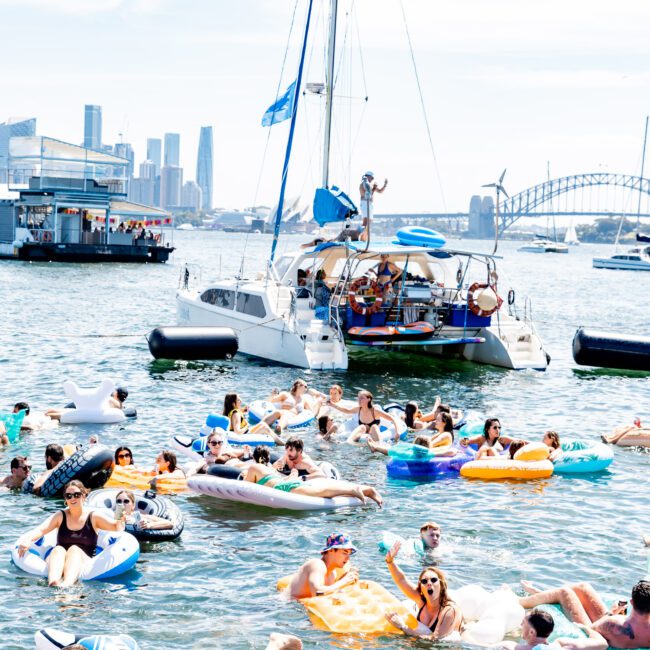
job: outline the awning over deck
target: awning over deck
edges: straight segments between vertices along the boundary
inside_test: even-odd
[[[159,208],[122,200],[112,200],[110,203],[110,209],[111,215],[130,219],[137,218],[159,219],[172,218],[171,213]]]

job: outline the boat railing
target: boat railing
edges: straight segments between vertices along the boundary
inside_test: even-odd
[[[200,265],[193,263],[185,263],[181,268],[178,285],[178,289],[189,290],[193,287],[200,285],[202,282],[201,276],[202,272]]]

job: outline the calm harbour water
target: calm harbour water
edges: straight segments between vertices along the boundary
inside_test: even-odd
[[[370,508],[301,515],[282,513],[194,496],[174,496],[188,517],[181,541],[143,548],[137,570],[113,582],[89,582],[64,592],[49,590],[43,581],[19,572],[9,561],[9,551],[17,536],[60,506],[59,502],[27,496],[0,495],[0,545],[4,550],[0,564],[0,646],[13,649],[33,647],[33,632],[46,626],[78,631],[130,633],[145,648],[263,648],[270,631],[293,631],[310,647],[371,648],[408,648],[413,643],[400,637],[367,638],[351,635],[337,636],[315,630],[300,604],[284,602],[276,593],[275,581],[318,552],[327,533],[348,530],[360,550],[353,560],[364,578],[376,580],[398,595],[375,544],[384,529],[415,536],[422,522],[432,519],[441,524],[448,549],[441,562],[452,587],[477,582],[489,589],[527,579],[552,587],[566,580],[590,580],[601,590],[628,596],[632,584],[644,574],[647,562],[640,535],[650,533],[650,453],[617,449],[611,471],[586,478],[554,478],[526,483],[472,482],[461,479],[412,486],[387,480],[384,458],[345,444],[316,443],[311,430],[302,434],[313,457],[330,459],[344,475],[377,486],[387,499],[383,512]],[[348,373],[311,373],[239,358],[229,362],[153,362],[144,335],[155,326],[175,324],[175,291],[183,261],[201,264],[204,280],[238,270],[245,235],[177,231],[172,263],[152,266],[31,264],[0,261],[0,293],[4,307],[0,335],[0,406],[5,412],[18,400],[27,400],[35,411],[66,403],[61,384],[66,377],[89,387],[107,376],[130,387],[129,403],[138,408],[139,418],[124,425],[62,426],[57,431],[29,434],[0,455],[2,474],[9,472],[9,459],[19,453],[28,454],[38,470],[46,443],[86,441],[92,431],[108,446],[130,445],[137,463],[149,466],[174,433],[193,434],[209,412],[220,410],[224,393],[236,389],[246,401],[264,396],[267,386],[287,387],[299,375],[321,390],[336,380],[350,397],[362,386],[374,392],[378,403],[414,399],[427,406],[438,393],[451,404],[501,418],[506,433],[536,439],[550,427],[569,437],[595,440],[619,423],[649,419],[650,377],[642,374],[580,368],[572,361],[571,339],[579,324],[646,335],[650,274],[591,269],[591,257],[611,254],[611,247],[583,245],[562,256],[517,253],[518,242],[502,242],[500,267],[519,291],[531,295],[537,328],[553,359],[547,372],[517,372],[460,362],[423,361],[416,356],[354,356]],[[246,271],[262,269],[270,248],[269,236],[250,236],[246,246]],[[465,241],[461,247],[490,251],[491,243]],[[286,236],[280,246],[294,248],[302,238]],[[404,566],[413,579],[420,568],[414,563]]]

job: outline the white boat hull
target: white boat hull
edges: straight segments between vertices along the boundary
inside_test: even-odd
[[[593,264],[593,268],[599,268],[617,270],[631,270],[650,271],[650,262],[647,262],[635,260],[628,260],[605,258],[593,258],[592,262]]]

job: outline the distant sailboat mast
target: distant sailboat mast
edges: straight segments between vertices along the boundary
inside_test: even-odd
[[[646,116],[644,136],[643,149],[642,154],[641,169],[639,181],[639,193],[638,202],[637,217],[636,230],[638,234],[640,227],[641,202],[642,200],[642,191],[641,193],[643,179],[645,159],[648,130],[648,126],[649,118],[650,117]]]

